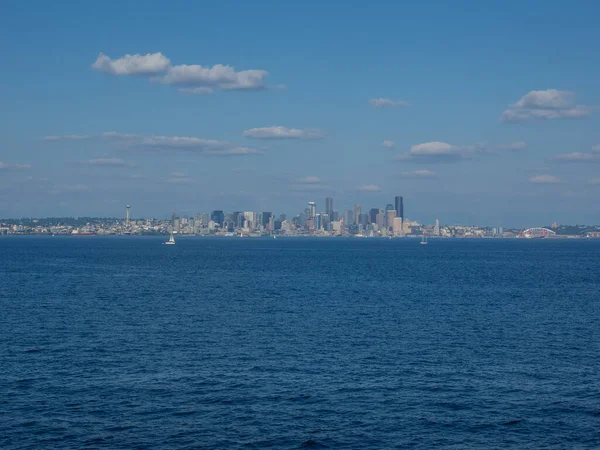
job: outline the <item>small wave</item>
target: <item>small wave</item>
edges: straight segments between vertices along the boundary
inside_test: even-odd
[[[514,419],[516,420],[511,420],[503,423],[503,425],[508,426],[515,425],[523,421],[521,420],[523,419]]]

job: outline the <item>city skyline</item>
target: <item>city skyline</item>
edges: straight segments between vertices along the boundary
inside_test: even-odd
[[[279,211],[291,216],[315,200],[319,211],[328,211],[324,198],[333,198],[341,211],[355,206],[384,209],[400,195],[410,207],[410,217],[425,223],[465,223],[517,228],[552,223],[599,223],[600,182],[599,89],[595,80],[600,33],[594,20],[600,4],[584,2],[566,8],[544,2],[465,2],[465,9],[442,3],[433,6],[383,3],[366,8],[354,1],[341,8],[312,1],[290,6],[266,1],[265,6],[182,3],[176,7],[153,1],[123,5],[98,5],[91,15],[89,5],[6,4],[1,39],[5,69],[0,77],[0,217],[118,216],[126,203],[142,217],[167,217],[172,213],[219,210]],[[128,32],[132,17],[136,17],[136,34]]]

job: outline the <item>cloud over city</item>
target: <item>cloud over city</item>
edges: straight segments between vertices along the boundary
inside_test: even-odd
[[[266,89],[272,87],[265,84],[265,79],[269,74],[266,70],[256,69],[237,71],[232,66],[219,64],[210,67],[194,64],[190,65],[186,64],[173,65],[169,59],[160,52],[149,54],[127,54],[120,58],[113,59],[101,52],[91,67],[95,70],[112,76],[134,76],[147,77],[150,81],[179,87],[180,92],[188,94],[209,94],[217,90],[229,91],[242,90],[253,91]]]
[[[324,133],[320,130],[316,129],[299,129],[289,128],[282,126],[270,126],[272,127],[255,128],[243,131],[243,135],[248,138],[254,139],[275,140],[303,140],[320,139],[324,137]]]
[[[372,98],[368,101],[373,108],[380,108],[401,107],[409,107],[412,105],[408,102],[404,101],[397,101],[386,98],[381,97],[379,98]]]
[[[525,95],[503,112],[501,119],[504,122],[520,122],[530,120],[540,120],[573,119],[586,117],[591,114],[592,108],[588,106],[575,103],[575,93],[571,91],[562,91],[554,89],[531,91]]]
[[[406,178],[429,179],[436,178],[437,176],[436,172],[428,170],[415,170],[413,171],[401,172],[399,177]]]
[[[534,176],[529,179],[530,182],[536,184],[557,184],[561,182],[560,178],[552,175],[544,174],[545,175],[540,175]]]

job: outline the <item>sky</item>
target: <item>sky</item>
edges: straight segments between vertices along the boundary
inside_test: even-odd
[[[406,218],[424,223],[467,224],[512,227],[541,226],[554,222],[600,224],[600,35],[598,2],[521,1],[325,2],[156,1],[54,2],[21,0],[0,5],[0,218],[64,216],[125,216],[125,204],[131,204],[132,216],[161,218],[219,209],[297,214],[312,200],[323,211],[326,196],[334,197],[334,210],[383,208],[402,194]]]

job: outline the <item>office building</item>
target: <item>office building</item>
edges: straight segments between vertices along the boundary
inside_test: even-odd
[[[308,205],[308,214],[310,218],[314,218],[316,215],[316,206],[315,202],[309,202]]]
[[[396,211],[393,209],[388,209],[390,210],[386,210],[385,225],[390,230],[393,226],[393,221],[396,216]]]
[[[222,227],[224,222],[224,214],[222,210],[215,210],[211,212],[211,220],[217,224]]]
[[[330,219],[333,215],[333,198],[329,197],[326,197],[325,202],[325,212],[329,217]]]
[[[354,207],[354,224],[359,224],[360,220],[361,210],[361,206],[357,204]]]
[[[262,215],[261,225],[265,228],[267,228],[269,224],[269,221],[272,215],[272,213],[270,212],[263,212]]]
[[[404,219],[405,218],[404,214],[403,203],[403,197],[401,196],[396,196],[395,199],[395,205],[396,217],[400,217]]]
[[[402,234],[402,223],[403,219],[400,217],[394,217],[393,222],[392,229],[394,236],[401,236]]]

